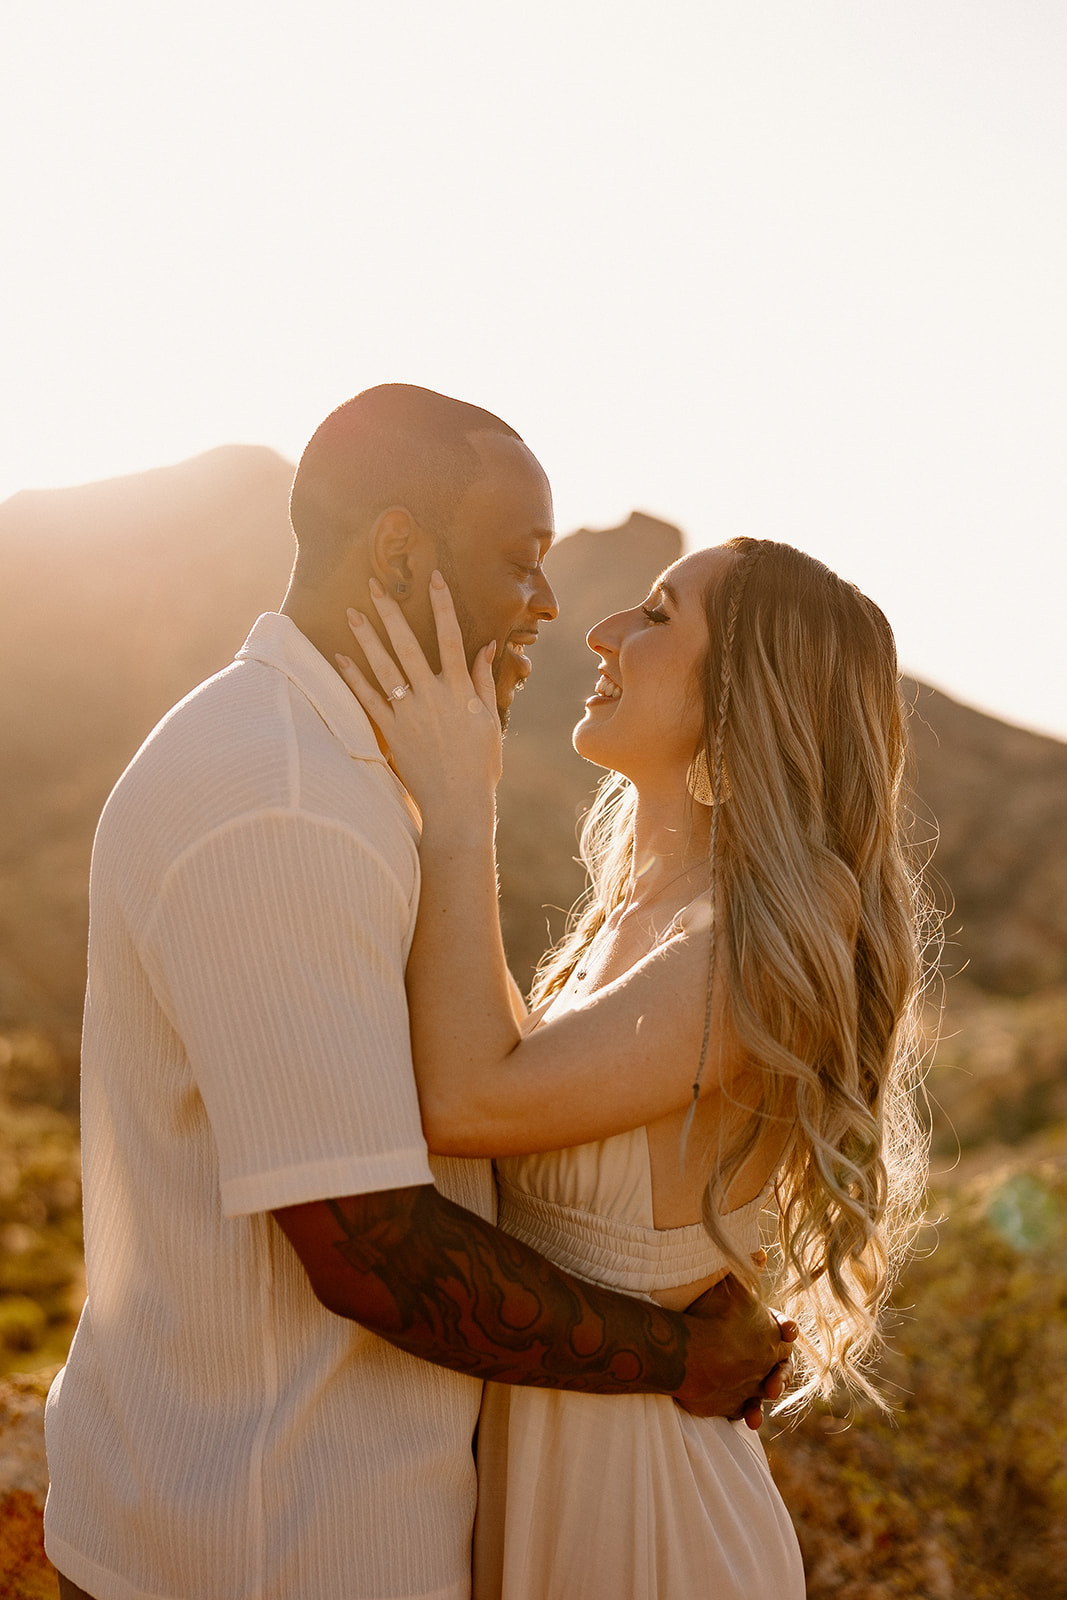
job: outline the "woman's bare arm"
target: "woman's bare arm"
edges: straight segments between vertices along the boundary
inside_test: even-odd
[[[491,875],[486,847],[458,843],[443,818],[441,834],[433,824],[424,845],[422,902],[408,972],[414,1058],[425,1127],[431,1147],[451,1154],[502,1155],[556,1149],[605,1137],[650,1123],[688,1105],[700,1052],[707,967],[706,937],[679,935],[584,1002],[522,1036],[505,1010],[498,925],[485,898],[470,894],[471,879]],[[708,1089],[720,1080],[717,1062],[705,1074]]]
[[[499,732],[485,651],[475,664],[473,688],[447,588],[431,590],[439,626],[442,672],[433,675],[393,600],[376,601],[413,692],[389,703],[348,663],[344,677],[380,727],[423,815],[422,880],[418,921],[407,973],[414,1054],[427,1139],[440,1152],[470,1155],[523,1153],[572,1145],[644,1125],[687,1105],[700,1051],[706,979],[707,937],[679,935],[575,1009],[523,1037],[515,1016],[499,919],[494,843],[494,795],[500,761]],[[394,681],[397,669],[368,627],[356,635],[384,683]],[[709,1087],[718,1079],[714,1058],[705,1074]]]

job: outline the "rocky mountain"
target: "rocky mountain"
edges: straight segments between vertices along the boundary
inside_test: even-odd
[[[644,598],[654,578],[681,554],[682,536],[673,526],[636,512],[623,527],[600,531],[582,530],[556,543],[544,566],[560,602],[560,616],[545,628],[531,655],[535,668],[512,712],[505,748],[505,774],[499,793],[499,845],[504,931],[513,968],[524,987],[544,951],[561,933],[566,912],[584,888],[585,874],[577,860],[579,824],[604,773],[575,754],[570,734],[596,681],[596,659],[585,643],[588,631],[599,619]]]
[[[963,705],[915,679],[904,679],[912,745],[914,836],[920,858],[934,854],[928,876],[944,921],[946,973],[966,972],[971,983],[998,993],[1019,995],[1067,981],[1067,743],[1023,730]],[[558,908],[571,906],[585,879],[574,859],[576,821],[590,804],[600,773],[573,754],[569,736],[595,680],[594,658],[584,636],[601,617],[642,598],[655,576],[683,551],[678,529],[637,512],[623,527],[601,531],[582,530],[558,543],[545,563],[561,601],[561,613],[537,646],[536,668],[512,717],[501,794],[501,866],[506,928],[516,970],[530,971],[544,948],[546,925],[557,938],[563,919]]]
[[[74,1051],[83,984],[88,864],[94,822],[112,784],[154,723],[176,699],[231,659],[256,615],[281,600],[293,551],[286,506],[292,467],[268,450],[230,446],[173,467],[75,489],[19,494],[0,508],[0,1027],[44,1026]],[[1067,979],[1067,745],[1013,728],[918,684],[912,689],[921,814],[937,815],[941,837],[934,863],[951,902],[949,962],[989,989],[1020,993]],[[572,752],[569,735],[595,679],[584,633],[599,617],[643,596],[651,579],[682,550],[678,529],[636,512],[622,528],[579,532],[560,541],[548,560],[563,612],[536,647],[535,671],[513,714],[501,800],[501,851],[506,931],[516,972],[525,979],[582,885],[574,831],[599,775]]]
[[[96,819],[116,778],[160,716],[195,684],[229,662],[258,613],[280,603],[294,549],[286,510],[293,467],[267,449],[230,446],[172,467],[78,488],[20,493],[0,506],[0,1025],[31,1023],[60,1033],[66,1046],[76,1039],[84,978],[89,853]]]
[[[989,717],[917,682],[906,692],[914,710],[910,723],[920,833],[928,821],[936,825],[937,840],[931,876],[940,901],[947,909],[945,967],[950,972],[966,970],[971,981],[997,993],[1020,995],[1067,980],[1067,745]]]

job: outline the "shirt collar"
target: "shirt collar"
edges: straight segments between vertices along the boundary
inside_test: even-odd
[[[373,727],[359,703],[338,674],[290,618],[278,613],[265,613],[258,618],[237,656],[237,660],[255,660],[284,674],[305,697],[351,757],[388,764],[378,745]]]

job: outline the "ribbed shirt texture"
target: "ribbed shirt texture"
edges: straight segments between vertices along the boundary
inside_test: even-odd
[[[314,1199],[432,1182],[483,1217],[493,1212],[488,1163],[428,1161],[411,1065],[403,975],[418,898],[417,820],[361,709],[331,667],[287,617],[260,617],[235,663],[178,704],[148,739],[108,799],[93,848],[88,979],[83,1046],[82,1126],[88,1299],[66,1364],[49,1397],[46,1426],[52,1484],[46,1509],[46,1551],[61,1571],[100,1600],[454,1600],[467,1596],[475,1488],[471,1444],[481,1385],[411,1357],[322,1308],[270,1210]]]

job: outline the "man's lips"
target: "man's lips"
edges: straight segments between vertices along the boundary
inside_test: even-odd
[[[538,637],[536,633],[510,635],[505,645],[505,654],[509,657],[519,676],[523,681],[528,677],[532,669],[532,663],[526,655],[525,650],[528,645],[535,643]]]

